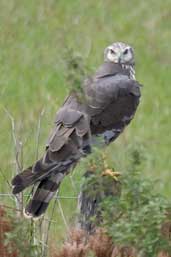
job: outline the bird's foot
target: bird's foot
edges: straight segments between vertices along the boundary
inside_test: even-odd
[[[110,176],[116,181],[118,181],[118,177],[122,174],[121,173],[117,171],[112,171],[114,170],[107,168],[109,169],[104,169],[106,170],[102,172],[102,176]]]

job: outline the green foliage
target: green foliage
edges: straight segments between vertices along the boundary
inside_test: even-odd
[[[68,85],[71,90],[76,90],[74,91],[81,90],[82,88],[82,84],[84,79],[86,75],[86,72],[85,61],[83,57],[80,53],[75,52],[73,51],[75,50],[66,48],[64,57],[66,73],[65,72],[65,77]]]
[[[104,176],[103,173],[107,168],[108,164],[107,163],[106,156],[101,153],[103,152],[97,151],[90,156],[85,167],[87,171],[84,175],[83,179],[82,180],[82,187],[81,191],[86,194],[86,197],[95,198],[99,197],[97,198],[104,199],[105,197],[105,193],[109,195],[115,195],[119,193],[120,183],[120,182],[117,183],[112,177],[108,176]]]
[[[154,189],[157,184],[155,180],[146,179],[143,175],[143,171],[141,167],[141,157],[138,151],[134,150],[132,153],[132,159],[128,171],[123,174],[121,181],[122,188],[120,197],[109,197],[104,200],[101,206],[103,213],[103,224],[106,228],[109,234],[113,239],[114,242],[118,245],[124,246],[125,245],[134,247],[139,250],[141,256],[151,257],[155,257],[160,249],[165,250],[171,253],[171,243],[161,233],[162,226],[167,219],[166,214],[169,207],[171,206],[165,198],[160,195],[155,193]]]
[[[69,92],[70,93],[74,93],[81,102],[84,102],[84,96],[83,87],[84,81],[87,75],[88,69],[88,68],[86,65],[86,59],[80,54],[82,53],[75,52],[74,49],[66,47],[64,55],[64,64],[66,72],[65,72],[64,76],[66,80],[66,85],[68,86]]]
[[[10,250],[9,246],[10,244],[12,246],[11,251],[13,252],[15,248],[17,252],[19,257],[32,257],[41,256],[41,244],[40,246],[39,242],[34,242],[33,228],[31,223],[25,219],[22,218],[10,217],[11,225],[11,230],[7,232],[6,233],[5,238],[5,243],[8,247],[8,251],[10,254]]]

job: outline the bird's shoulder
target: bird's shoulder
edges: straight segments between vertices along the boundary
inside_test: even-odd
[[[103,78],[110,76],[115,76],[121,74],[119,75],[124,75],[128,77],[129,75],[129,71],[125,69],[123,69],[121,65],[116,63],[108,62],[104,62],[97,70],[94,76],[94,78],[98,79]]]
[[[85,94],[89,97],[93,98],[97,98],[101,97],[106,99],[110,98],[115,99],[119,96],[122,96],[130,94],[140,97],[141,93],[140,90],[141,86],[138,81],[135,80],[130,78],[128,70],[122,68],[119,64],[111,63],[104,63],[97,71],[94,76],[91,77],[86,80],[85,81],[84,86]]]

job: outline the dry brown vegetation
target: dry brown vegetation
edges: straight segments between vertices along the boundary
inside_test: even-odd
[[[89,235],[85,232],[82,230],[77,229],[73,229],[70,234],[69,238],[64,243],[61,249],[60,250],[54,247],[53,246],[50,255],[50,257],[138,257],[138,253],[136,249],[132,247],[119,247],[113,244],[113,243],[110,237],[106,235],[105,231],[102,229],[98,229],[93,235]],[[163,251],[157,254],[159,255],[156,257],[171,257],[170,255]],[[171,226],[171,224],[165,223],[162,229],[162,230],[167,227]],[[168,234],[165,229],[165,236],[169,237],[168,236]]]
[[[5,244],[5,233],[12,231],[12,227],[10,219],[7,217],[7,213],[6,212],[2,206],[0,206],[0,256],[3,257],[18,257],[17,251],[15,247],[11,241],[10,245],[9,242],[6,246]]]
[[[70,236],[66,242],[64,242],[64,243],[61,250],[56,249],[56,251],[53,247],[53,250],[50,255],[52,257],[87,257],[91,256],[100,257],[136,257],[136,250],[132,248],[128,247],[120,247],[120,248],[114,245],[110,237],[108,237],[104,231],[105,230],[99,229],[94,233],[95,234],[89,236],[89,235],[82,230],[75,229],[71,231]]]

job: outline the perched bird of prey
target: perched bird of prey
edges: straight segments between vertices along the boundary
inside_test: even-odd
[[[92,137],[103,135],[105,144],[112,142],[119,135],[132,119],[139,103],[140,95],[140,84],[135,80],[134,59],[134,53],[132,47],[124,43],[118,42],[107,47],[104,52],[104,62],[94,75],[84,81],[82,88],[82,98],[78,97],[77,91],[71,93],[57,113],[53,130],[50,136],[43,156],[31,166],[13,178],[12,182],[14,195],[22,191],[27,187],[32,185],[37,184],[37,188],[32,198],[25,209],[25,215],[29,218],[36,218],[42,215],[47,208],[50,201],[59,187],[62,180],[77,164],[81,157],[85,156],[91,152]]]

